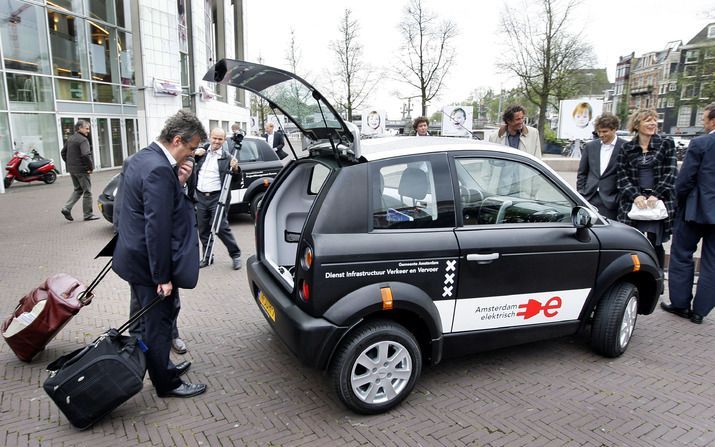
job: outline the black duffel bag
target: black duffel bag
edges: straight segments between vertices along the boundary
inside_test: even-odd
[[[136,337],[119,335],[117,329],[110,329],[91,344],[59,358],[46,367],[51,374],[43,385],[45,391],[68,419],[73,426],[83,430],[88,428],[107,414],[136,394],[142,389],[146,368],[145,356]]]
[[[61,357],[47,366],[50,375],[43,385],[44,390],[60,409],[73,426],[83,430],[88,428],[141,390],[146,371],[145,346],[137,337],[120,335],[154,306],[163,299],[163,295],[159,295],[155,299],[140,310],[118,329],[110,329],[99,337],[91,344]]]

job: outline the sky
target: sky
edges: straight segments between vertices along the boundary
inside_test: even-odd
[[[257,62],[261,57],[263,64],[288,69],[287,56],[291,29],[294,31],[299,54],[298,75],[309,81],[327,97],[328,70],[335,65],[335,57],[329,47],[330,42],[340,38],[339,25],[345,9],[349,8],[360,26],[359,39],[363,47],[363,61],[388,72],[397,56],[401,38],[398,26],[409,0],[301,0],[273,0],[269,2],[258,0],[244,0],[246,33],[246,60]],[[596,68],[607,68],[609,80],[614,82],[616,65],[620,56],[662,50],[669,41],[681,40],[684,44],[709,23],[715,22],[715,0],[582,0],[572,21],[571,31],[583,33],[585,38],[593,47],[597,60]],[[459,34],[455,41],[457,57],[439,97],[430,102],[428,114],[440,110],[442,106],[462,102],[478,89],[492,89],[496,91],[517,86],[517,80],[498,70],[496,63],[505,51],[500,33],[500,18],[506,4],[518,8],[524,4],[524,0],[447,1],[443,0],[423,0],[423,6],[443,19],[452,20],[457,26]],[[417,95],[417,91],[403,82],[392,81],[387,75],[377,85],[364,108],[386,110],[388,119],[399,119],[405,99],[400,98]],[[412,116],[419,116],[419,104],[413,104]]]

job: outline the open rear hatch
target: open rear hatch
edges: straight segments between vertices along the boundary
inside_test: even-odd
[[[234,59],[222,59],[209,69],[203,80],[231,86],[249,91],[266,100],[271,108],[279,111],[290,120],[308,141],[303,149],[316,148],[315,153],[320,153],[319,148],[331,150],[337,158],[341,155],[355,161],[360,158],[359,143],[359,134],[356,126],[343,120],[335,110],[315,88],[297,75],[281,69]],[[325,141],[329,144],[318,144]]]

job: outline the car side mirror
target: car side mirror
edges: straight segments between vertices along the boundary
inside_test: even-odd
[[[598,220],[598,215],[589,208],[581,206],[577,206],[572,209],[571,218],[573,226],[577,229],[576,234],[577,239],[582,242],[586,242],[590,241],[590,233],[588,230]]]

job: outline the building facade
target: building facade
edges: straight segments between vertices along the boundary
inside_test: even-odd
[[[97,169],[120,167],[124,159],[149,143],[158,135],[166,118],[181,108],[193,109],[207,128],[222,127],[228,130],[233,122],[239,122],[245,130],[251,119],[243,95],[232,88],[218,87],[201,79],[208,68],[222,57],[243,58],[243,0],[4,0],[0,5],[0,158],[5,163],[14,150],[29,151],[34,148],[47,158],[53,158],[64,172],[59,153],[78,118],[91,121],[91,142]]]

